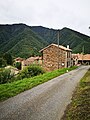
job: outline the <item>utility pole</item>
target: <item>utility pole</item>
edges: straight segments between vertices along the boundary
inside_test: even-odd
[[[82,51],[84,55],[84,44],[83,46],[83,50]]]
[[[83,61],[84,53],[84,46],[83,44],[82,51],[82,63],[83,65]]]
[[[60,35],[59,30],[58,28],[58,35],[57,33],[58,42],[57,40],[58,44],[58,54],[57,52],[58,56],[58,70],[59,68],[59,33]]]

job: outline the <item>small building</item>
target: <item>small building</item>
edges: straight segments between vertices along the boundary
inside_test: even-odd
[[[25,67],[30,65],[31,64],[40,64],[41,66],[42,62],[42,57],[36,56],[38,57],[33,57],[27,58],[27,59],[22,61],[22,69]]]
[[[67,49],[66,47],[59,45],[59,46],[56,44],[50,44],[50,45],[46,47],[39,51],[42,53],[43,66],[46,71],[52,71],[56,69],[69,67],[73,66],[72,65],[71,57],[72,59],[71,55],[72,57],[71,53],[72,51],[73,50],[69,49],[69,45]]]
[[[15,59],[15,62],[21,62],[25,59],[19,57]]]
[[[75,65],[81,64],[86,65],[90,65],[90,54],[81,54],[77,53],[79,54],[72,54],[72,55]]]

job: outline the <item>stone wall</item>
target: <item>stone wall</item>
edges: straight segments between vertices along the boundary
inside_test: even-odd
[[[72,66],[72,59],[71,61],[72,56],[71,51],[67,51],[66,55],[67,53],[66,57],[67,55],[66,60],[67,58],[66,62],[67,60],[67,65],[65,66],[70,67]]]
[[[66,66],[66,51],[60,48],[58,50],[58,47],[51,45],[53,46],[48,47],[48,48],[43,50],[43,67],[46,69],[44,70],[50,71],[54,71],[52,70],[58,69],[58,60],[59,62],[59,68],[65,68]]]

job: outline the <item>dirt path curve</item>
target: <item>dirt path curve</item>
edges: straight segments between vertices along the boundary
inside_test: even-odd
[[[62,116],[67,105],[71,102],[71,98],[76,86],[79,81],[84,75],[86,72],[90,67],[90,66],[82,66],[77,69],[65,74],[53,79],[50,81],[36,87],[30,90],[24,92],[3,102],[0,102],[0,120],[60,120],[60,119]]]

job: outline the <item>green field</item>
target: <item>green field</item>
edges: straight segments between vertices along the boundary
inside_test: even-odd
[[[78,67],[75,66],[71,68],[66,68],[58,70],[56,70],[52,72],[48,72],[42,75],[40,75],[30,78],[26,78],[22,80],[15,81],[11,83],[1,84],[0,87],[0,101],[7,99],[16,95],[24,91],[32,88],[38,85],[48,81],[51,80],[51,79],[63,74],[66,73],[67,70],[70,71]]]
[[[79,85],[74,93],[71,104],[68,106],[65,112],[65,114],[62,119],[63,120],[90,120],[90,68],[89,70],[81,80],[79,84]]]

